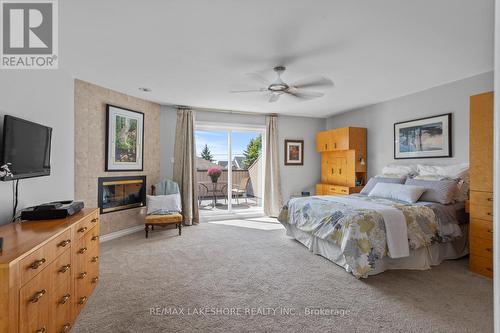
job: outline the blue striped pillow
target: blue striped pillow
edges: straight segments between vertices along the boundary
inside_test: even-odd
[[[437,202],[443,204],[449,204],[454,202],[455,195],[458,189],[457,182],[453,180],[428,180],[410,179],[410,178],[406,180],[406,185],[413,185],[420,186],[426,188],[426,190],[420,198],[419,201]]]

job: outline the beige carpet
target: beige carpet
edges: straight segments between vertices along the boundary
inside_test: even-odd
[[[248,221],[235,221],[220,223],[207,223],[183,229],[183,234],[180,238],[174,230],[153,231],[147,241],[141,232],[102,244],[101,277],[99,285],[87,306],[80,315],[72,332],[285,332],[379,332],[492,332],[492,281],[467,272],[467,259],[446,262],[430,271],[389,271],[365,280],[357,280],[341,268],[321,257],[312,254],[301,244],[285,236],[284,230],[264,219],[253,224]]]

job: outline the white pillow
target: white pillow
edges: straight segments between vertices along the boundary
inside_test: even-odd
[[[147,214],[151,214],[157,212],[161,210],[166,211],[170,211],[181,212],[182,210],[180,195],[178,194],[163,195],[159,195],[155,196],[147,195]]]
[[[426,187],[419,186],[399,184],[385,183],[377,183],[373,189],[367,196],[374,197],[378,197],[395,200],[402,201],[408,203],[415,203],[422,195],[426,191]]]
[[[416,166],[412,165],[407,165],[389,164],[382,169],[382,173],[386,178],[388,175],[397,176],[393,178],[395,178],[403,176],[408,176],[416,174],[417,168],[416,170]]]
[[[424,165],[418,164],[417,167],[418,174],[421,176],[438,176],[445,177],[451,179],[462,179],[466,182],[468,182],[469,176],[469,166],[466,162],[462,164],[448,165]]]

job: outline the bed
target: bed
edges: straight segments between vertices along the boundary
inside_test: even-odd
[[[286,233],[304,245],[312,252],[320,255],[342,267],[357,278],[364,278],[391,269],[411,269],[424,270],[439,264],[444,260],[460,258],[468,254],[466,217],[463,202],[444,205],[439,203],[421,201],[411,204],[400,201],[358,194],[347,196],[318,196],[293,198],[283,207],[278,218],[286,229]]]

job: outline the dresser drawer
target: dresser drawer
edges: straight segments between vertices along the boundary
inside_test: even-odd
[[[349,187],[334,185],[324,185],[324,194],[329,195],[348,195],[349,193]]]
[[[71,242],[71,232],[69,229],[64,232],[43,246],[24,258],[20,262],[20,267],[21,285],[23,285],[35,276],[57,257],[66,250]]]
[[[474,219],[481,219],[491,221],[493,220],[493,207],[483,206],[476,204],[472,201],[471,200],[469,209],[470,211],[470,217]]]
[[[493,194],[492,192],[488,192],[470,191],[470,200],[469,200],[471,204],[483,206],[492,208],[493,206]]]
[[[68,250],[54,261],[50,268],[51,268],[54,286],[51,301],[51,307],[50,311],[51,317],[51,321],[54,326],[55,332],[69,332],[72,322],[72,299],[75,297],[72,294],[71,284],[72,278],[72,269],[70,265],[71,252]]]
[[[490,240],[488,240],[481,238],[470,237],[470,251],[471,255],[481,256],[484,257],[489,258],[491,259],[493,255],[493,242]]]
[[[39,330],[45,330],[45,332],[51,332],[52,328],[48,309],[51,303],[52,292],[50,271],[52,267],[52,264],[50,264],[24,286],[19,290],[19,332],[35,332]]]
[[[94,226],[98,224],[99,220],[98,212],[94,212],[96,213],[90,215],[75,225],[75,239],[80,239],[88,233]]]
[[[471,219],[470,222],[470,237],[473,238],[481,238],[489,240],[493,240],[493,224],[491,221],[476,219]]]
[[[487,258],[473,255],[471,254],[469,258],[469,268],[471,271],[481,275],[486,276],[492,278],[493,276],[493,261],[491,258]]]

